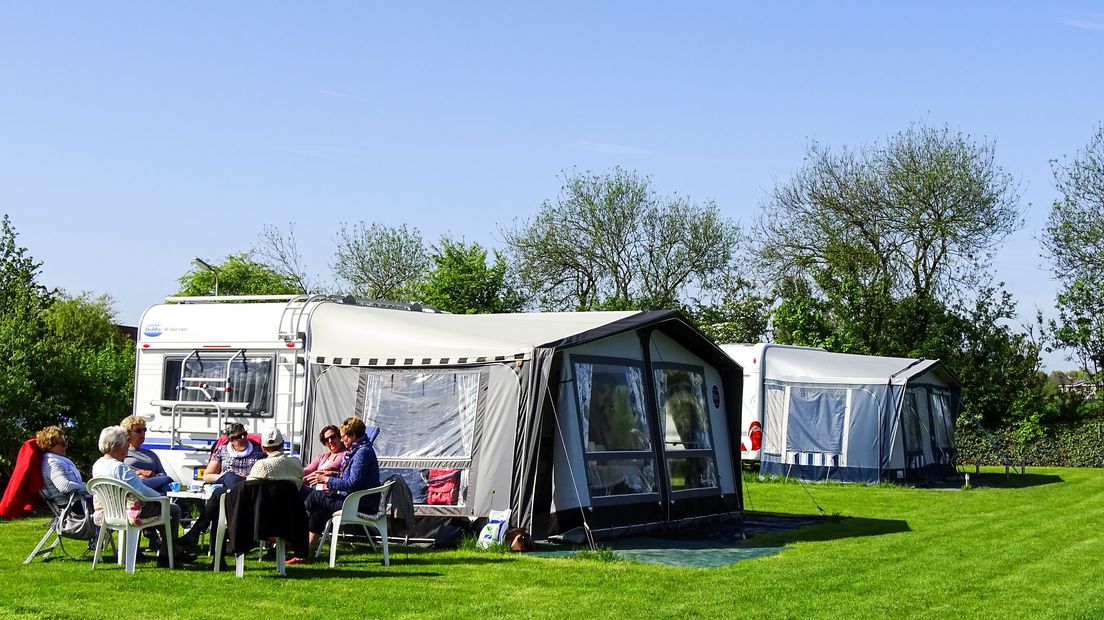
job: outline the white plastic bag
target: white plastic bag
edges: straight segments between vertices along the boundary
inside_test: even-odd
[[[511,512],[508,508],[507,510],[493,510],[488,513],[488,522],[482,529],[479,534],[478,543],[482,548],[486,548],[497,542],[501,542],[504,534],[508,527],[509,519]]]

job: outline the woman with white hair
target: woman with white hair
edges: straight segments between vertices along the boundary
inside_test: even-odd
[[[134,470],[124,462],[129,450],[126,431],[120,426],[110,426],[102,430],[99,436],[98,446],[103,456],[93,464],[92,473],[93,477],[106,477],[116,479],[133,487],[140,501],[142,498],[153,499],[162,495],[146,485]],[[170,505],[171,530],[177,540],[176,532],[178,531],[181,512],[179,505]],[[147,517],[157,516],[161,504],[148,503],[143,506],[140,516]],[[159,545],[158,566],[168,566],[167,545]],[[195,560],[195,556],[178,550],[174,558],[177,563],[185,563]]]

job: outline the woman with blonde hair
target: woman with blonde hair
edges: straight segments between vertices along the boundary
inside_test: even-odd
[[[123,461],[126,465],[132,468],[145,485],[163,494],[167,492],[173,480],[167,473],[156,453],[152,451],[141,447],[145,439],[147,428],[146,420],[138,416],[132,415],[123,419],[120,424],[126,433],[128,452]]]
[[[76,466],[66,455],[68,448],[68,441],[58,426],[48,426],[35,435],[36,444],[43,454],[41,465],[44,494],[47,500],[56,503],[65,504],[69,495],[76,493],[86,494],[86,487]]]

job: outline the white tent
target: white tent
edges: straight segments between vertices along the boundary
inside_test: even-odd
[[[954,471],[954,425],[960,406],[961,389],[955,377],[937,360],[840,354],[817,349],[752,345],[724,345],[724,349],[740,360],[740,347],[760,348],[759,412],[762,422],[761,473],[805,478],[876,482],[886,480],[918,482]]]

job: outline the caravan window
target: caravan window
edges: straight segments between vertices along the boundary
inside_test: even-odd
[[[717,487],[716,467],[712,449],[712,437],[706,397],[704,374],[700,367],[660,365],[654,371],[656,399],[659,410],[670,482],[672,490]]]
[[[275,359],[273,354],[258,355],[254,354],[200,353],[191,355],[167,356],[164,363],[162,396],[163,400],[203,401],[225,403],[249,403],[246,412],[235,412],[235,416],[271,417],[272,413],[273,380]],[[177,410],[185,415],[212,415],[215,409],[200,408],[181,409]],[[206,382],[182,380],[182,378],[210,379]]]
[[[787,449],[800,452],[820,453],[837,455],[842,453],[842,442],[848,390],[818,386],[793,386],[790,390],[789,415],[787,423],[786,440]]]
[[[576,391],[584,438],[588,452],[609,451],[632,451],[651,450],[645,410],[642,369],[639,365],[575,362],[574,367]]]
[[[712,447],[711,435],[706,398],[704,377],[700,369],[674,368],[658,368],[654,371],[657,403],[661,413],[662,429],[667,449],[708,449]]]
[[[764,424],[763,434],[764,438],[763,451],[769,454],[781,454],[782,450],[784,433],[783,434],[786,402],[786,387],[781,385],[765,385]]]
[[[574,357],[572,366],[577,410],[579,414],[584,451],[586,455],[588,486],[592,497],[635,494],[656,492],[654,461],[645,408],[643,370],[639,362],[628,360]]]

